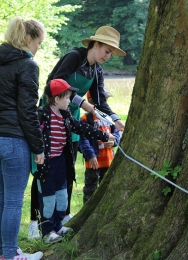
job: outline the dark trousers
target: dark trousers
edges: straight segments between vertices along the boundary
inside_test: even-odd
[[[39,211],[39,207],[38,192],[37,184],[37,180],[34,176],[31,187],[31,203],[30,214],[31,220],[35,221],[38,220],[39,220],[37,216],[38,216]]]
[[[34,178],[33,179],[31,187],[31,220],[38,220],[39,205],[38,195],[37,180],[38,179]],[[70,208],[73,185],[73,181],[71,177],[70,179],[68,176],[67,180],[67,184],[68,202],[68,206],[66,211],[66,215],[70,214]],[[76,162],[78,147],[78,142],[73,142],[73,146],[74,152],[75,160]]]
[[[67,185],[68,201],[68,205],[66,213],[66,215],[69,215],[70,213],[71,199],[73,187],[73,182],[72,178],[69,178],[68,176],[67,181]],[[73,147],[74,151],[75,161],[76,162],[77,155],[79,142],[73,142]]]
[[[58,232],[62,226],[61,222],[65,216],[68,202],[67,199],[67,191],[66,168],[66,160],[63,152],[60,156],[50,159],[50,167],[46,178],[44,182],[37,179],[38,192],[39,198],[41,221],[41,228],[43,236],[50,233],[52,231]]]
[[[85,184],[83,188],[83,203],[87,203],[86,202],[92,195],[99,185],[108,169],[108,168],[90,169],[86,168],[85,173],[85,180],[84,182]]]

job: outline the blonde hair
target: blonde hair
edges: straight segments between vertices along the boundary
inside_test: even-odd
[[[16,48],[20,49],[24,49],[27,47],[26,40],[26,36],[29,35],[33,39],[40,37],[43,32],[44,34],[45,30],[43,24],[34,19],[30,19],[23,21],[24,20],[20,17],[17,17],[10,21],[5,36],[6,41],[11,45]]]

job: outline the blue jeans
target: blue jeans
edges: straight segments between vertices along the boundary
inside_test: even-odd
[[[0,137],[0,255],[3,255],[5,259],[12,258],[16,255],[16,251],[18,247],[18,236],[20,225],[24,192],[28,181],[30,169],[30,150],[27,141],[22,139],[5,137]]]

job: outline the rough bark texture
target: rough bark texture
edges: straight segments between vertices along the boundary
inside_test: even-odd
[[[149,260],[153,259],[172,260],[188,259],[188,195],[176,188],[167,196],[163,195],[162,190],[169,184],[160,179],[156,179],[146,170],[127,159],[118,151],[114,160],[104,180],[95,194],[70,223],[77,233],[70,242],[73,246],[77,245],[78,251],[77,260],[90,259],[121,260]],[[188,190],[188,157],[186,145],[186,131],[188,127],[188,21],[187,17],[188,11],[188,0],[151,0],[149,14],[144,43],[133,92],[132,99],[126,126],[121,143],[121,147],[127,154],[155,171],[160,170],[165,160],[171,161],[173,167],[180,165],[182,169],[175,183]]]

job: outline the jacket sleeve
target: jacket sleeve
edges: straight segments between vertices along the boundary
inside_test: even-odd
[[[94,149],[91,145],[88,139],[83,136],[80,136],[79,144],[81,152],[83,153],[86,160],[90,160],[90,159],[98,156],[95,154],[95,150]],[[86,116],[84,116],[86,115],[82,116],[81,121],[87,122]]]
[[[103,142],[107,142],[109,138],[109,135],[106,133],[90,125],[83,121],[81,121],[74,119],[71,115],[71,124],[72,126],[71,131],[79,135],[85,136],[86,138],[90,139],[92,138],[103,141]]]
[[[28,62],[24,63],[24,65],[21,69],[18,78],[18,96],[17,103],[18,115],[23,131],[33,153],[38,155],[44,151],[44,147],[43,140],[37,113],[38,90],[38,83],[39,69],[36,63],[32,60],[28,58]]]
[[[119,144],[120,140],[120,135],[118,130],[114,127],[114,129],[112,133],[112,134],[115,138],[115,142],[114,147],[118,146],[116,145]]]

